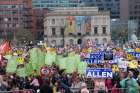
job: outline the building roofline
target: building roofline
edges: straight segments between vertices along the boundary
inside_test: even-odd
[[[110,15],[110,12],[108,11],[100,11],[99,12],[98,7],[70,7],[66,8],[62,7],[60,7],[53,10],[49,11],[47,11],[49,12],[44,15],[47,16],[68,16],[66,15],[75,16],[79,16],[77,15],[81,16],[85,16],[88,15],[86,16],[95,15]]]
[[[102,12],[98,11],[100,12],[95,12],[85,11],[85,13],[81,12],[51,12],[53,13],[49,12],[51,13],[46,13],[45,17],[46,16],[69,16],[67,15],[72,16],[85,16],[98,15],[110,15],[110,12]]]

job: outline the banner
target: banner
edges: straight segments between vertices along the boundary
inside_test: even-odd
[[[67,29],[69,33],[74,33],[76,29],[75,28],[75,17],[73,16],[68,16],[67,21]]]
[[[89,16],[85,16],[85,31],[87,32],[91,32],[91,17]]]
[[[83,61],[89,64],[93,64],[93,63],[97,64],[102,63],[102,60],[95,59],[91,58],[86,58],[84,59],[83,60]]]
[[[113,74],[111,69],[107,68],[109,69],[99,68],[96,69],[92,68],[88,68],[87,70],[86,68],[86,77],[89,78],[113,78]]]
[[[83,23],[84,16],[76,16],[76,23],[78,32],[80,32],[82,29],[82,21]]]

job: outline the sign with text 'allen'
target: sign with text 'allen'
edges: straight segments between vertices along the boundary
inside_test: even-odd
[[[92,68],[88,68],[86,71],[86,77],[89,78],[113,78],[113,76],[112,69],[107,68],[103,69],[105,68],[95,68],[97,69]]]
[[[128,52],[128,54],[129,54],[136,58],[140,58],[140,53],[138,52]]]

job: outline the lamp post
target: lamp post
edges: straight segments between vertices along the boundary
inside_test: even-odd
[[[64,29],[61,29],[63,33],[62,32],[63,44],[63,48],[65,45],[65,29],[67,27],[62,28]]]
[[[4,27],[4,32],[5,38],[7,41],[7,33],[6,29],[8,20],[8,18],[4,18],[4,22],[5,26]]]

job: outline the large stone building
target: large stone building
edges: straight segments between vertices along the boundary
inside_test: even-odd
[[[89,39],[93,41],[94,42],[99,43],[101,43],[99,44],[108,42],[111,40],[110,33],[110,13],[108,12],[102,12],[98,11],[98,8],[94,7],[81,7],[79,8],[55,8],[57,9],[53,11],[49,11],[45,16],[44,21],[44,40],[48,42],[49,45],[53,44],[57,45],[74,44],[83,44],[84,42],[85,41]]]

